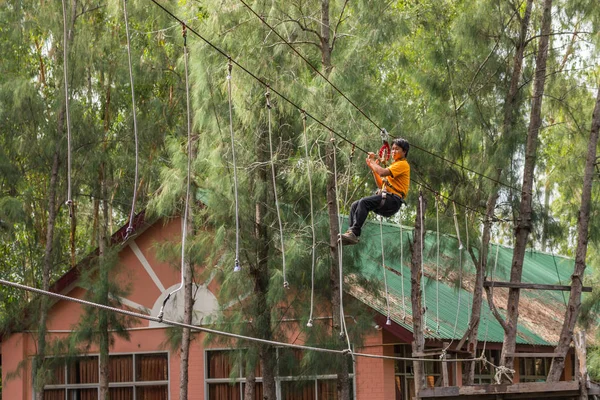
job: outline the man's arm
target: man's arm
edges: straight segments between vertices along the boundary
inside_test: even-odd
[[[390,176],[391,172],[386,168],[381,167],[379,164],[379,160],[376,158],[374,153],[369,153],[368,158],[367,156],[366,162],[367,166],[371,169],[375,180],[378,187],[381,188],[383,183],[381,178],[386,176]]]

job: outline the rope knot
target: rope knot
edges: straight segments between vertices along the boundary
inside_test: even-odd
[[[496,371],[494,379],[495,379],[496,384],[501,384],[502,382],[502,375],[504,375],[511,383],[513,382],[512,378],[509,374],[513,375],[515,372],[515,370],[502,365],[496,367]]]
[[[342,349],[342,354],[345,355],[352,355],[352,350],[350,349],[344,349],[343,351]]]

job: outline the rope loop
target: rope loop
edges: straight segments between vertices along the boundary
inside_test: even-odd
[[[231,56],[228,56],[228,69],[227,80],[230,80],[232,76],[232,70],[233,64]]]
[[[270,90],[270,86],[268,85],[266,85],[266,90],[265,94],[266,100],[266,107],[269,109],[273,108],[272,107],[270,100],[270,95],[271,97]]]
[[[185,23],[182,23],[182,36],[184,40],[184,47],[187,46],[187,27]]]

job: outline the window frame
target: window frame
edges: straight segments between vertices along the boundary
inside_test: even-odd
[[[221,347],[215,348],[204,348],[204,384],[205,400],[209,400],[209,384],[225,383],[230,384],[234,383],[239,384],[240,398],[243,399],[244,389],[244,385],[247,381],[243,373],[242,366],[239,366],[238,377],[233,380],[230,378],[208,378],[209,368],[209,353],[221,351],[243,351],[244,349],[240,349]],[[292,376],[279,376],[276,370],[275,382],[276,386],[276,395],[277,399],[282,399],[282,382],[303,381],[313,381],[315,392],[315,400],[319,400],[318,385],[319,381],[324,381],[337,379],[337,374],[313,375],[300,377]],[[356,399],[356,383],[355,378],[354,363],[352,363],[352,372],[348,374],[351,381],[353,399]],[[263,383],[263,377],[255,377],[257,383]],[[278,360],[280,347],[276,347]]]
[[[132,356],[132,376],[133,380],[129,382],[109,382],[109,388],[129,387],[133,387],[133,400],[136,400],[137,394],[136,387],[159,386],[167,386],[167,400],[171,400],[170,382],[171,378],[171,363],[169,351],[143,351],[141,352],[121,352],[109,353],[109,356]],[[167,379],[158,381],[136,381],[136,355],[167,355]],[[68,370],[69,366],[66,362],[63,367],[65,370],[65,383],[61,384],[52,384],[44,386],[44,390],[64,390],[65,396],[65,400],[68,400],[68,392],[72,389],[98,389],[98,398],[100,383],[68,384]],[[98,377],[100,373],[99,353],[80,354],[76,358],[89,358],[94,357],[98,359]],[[35,399],[36,391],[32,384],[32,399]],[[46,358],[61,358],[56,356]]]

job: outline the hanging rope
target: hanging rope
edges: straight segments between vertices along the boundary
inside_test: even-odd
[[[425,280],[424,265],[424,245],[425,233],[423,209],[423,196],[420,190],[419,199],[420,214],[421,236],[421,244],[420,248],[421,258],[421,288],[423,296],[424,312],[424,328],[427,329],[427,309]]]
[[[236,240],[235,255],[234,272],[240,271],[241,269],[239,258],[239,244],[240,240],[239,217],[238,189],[237,170],[235,152],[232,109],[232,86],[231,82],[232,76],[232,61],[230,57],[228,60],[228,71],[227,78],[228,92],[229,114],[231,143],[234,183],[235,214],[236,232]]]
[[[492,273],[491,279],[492,281],[490,289],[490,294],[493,295],[494,281],[494,277],[496,270],[498,261],[499,249],[500,245],[496,245],[496,253],[494,267]],[[484,343],[482,351],[482,355],[484,354],[487,342],[488,332],[487,319],[486,321],[486,331],[484,339]]]
[[[184,59],[185,75],[186,97],[187,134],[187,153],[188,151],[187,164],[186,197],[185,196],[184,215],[182,229],[181,254],[181,282],[178,288],[169,293],[163,301],[161,308],[158,315],[159,320],[163,320],[164,309],[171,296],[183,288],[185,275],[185,256],[187,232],[190,202],[191,180],[191,162],[192,156],[191,114],[189,90],[188,63],[187,33],[185,23],[182,26],[182,33],[184,44]]]
[[[403,212],[401,207],[400,212],[400,265],[401,273],[401,284],[402,302],[403,314],[402,319],[404,323],[406,319],[405,291],[404,293],[404,275],[403,252],[403,224],[402,226],[403,218]]]
[[[453,202],[454,220],[455,226],[458,239],[459,243],[459,280],[458,278],[459,283],[457,303],[457,310],[454,328],[453,335],[453,339],[456,335],[456,333],[458,322],[461,302],[462,280],[462,268],[463,270],[462,253],[463,246],[460,239],[460,235],[457,216],[456,207]]]
[[[386,325],[391,325],[390,312],[390,306],[388,289],[386,269],[385,262],[385,255],[383,238],[383,234],[382,221],[383,217],[379,216],[380,234],[381,249],[382,259],[382,269],[384,281],[386,301],[387,315]]]
[[[267,86],[267,90],[265,94],[268,117],[268,133],[269,139],[270,161],[271,167],[273,188],[276,208],[276,212],[279,226],[282,257],[282,263],[283,285],[285,289],[289,288],[289,284],[286,277],[286,264],[284,243],[284,239],[281,216],[280,215],[280,209],[278,199],[274,161],[272,141],[272,131],[271,112],[272,106],[270,102],[270,93],[269,86]]]
[[[302,110],[303,133],[305,153],[307,169],[307,174],[309,186],[310,208],[311,232],[312,237],[311,256],[311,291],[310,310],[309,319],[307,323],[307,327],[313,327],[314,296],[314,283],[316,254],[315,250],[316,246],[316,238],[314,220],[313,191],[312,193],[312,177],[308,147],[308,139],[306,129],[306,113]]]
[[[132,112],[134,128],[135,150],[135,173],[132,203],[128,226],[126,230],[126,234],[125,239],[127,239],[134,231],[133,223],[135,211],[135,206],[137,197],[138,175],[139,166],[137,121],[136,116],[134,81],[132,69],[130,38],[128,21],[127,10],[127,0],[123,0],[124,16],[126,31],[128,62],[130,81],[132,100]]]
[[[72,220],[74,217],[74,206],[72,197],[71,174],[72,155],[71,150],[72,146],[71,141],[71,127],[69,105],[68,73],[68,39],[67,18],[67,14],[65,0],[62,0],[63,22],[63,67],[65,95],[65,110],[67,134],[67,199],[66,204],[69,210],[69,216]]]
[[[468,212],[469,211],[465,210],[465,226],[466,246],[466,250],[468,254],[469,246],[469,235],[468,216]],[[471,307],[467,307],[467,319],[470,323],[470,317]],[[467,291],[467,301],[468,303],[471,298],[471,294],[470,291]],[[472,300],[471,299],[471,304],[472,304]]]
[[[345,317],[343,303],[343,247],[338,243],[337,247],[338,253],[339,288],[340,319],[340,338],[345,336],[348,346],[347,351],[351,352],[351,345],[345,321]],[[330,140],[333,147],[334,186],[335,194],[336,212],[338,216],[338,226],[342,226],[341,216],[339,210],[339,196],[337,176],[337,149],[335,139],[331,131],[331,136]]]
[[[436,195],[435,199],[436,211],[436,272],[436,334],[439,335],[440,333],[439,310],[439,269],[440,247],[440,241],[439,218],[439,196]]]

